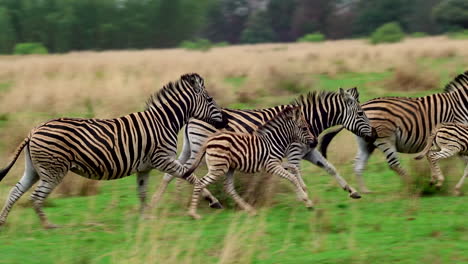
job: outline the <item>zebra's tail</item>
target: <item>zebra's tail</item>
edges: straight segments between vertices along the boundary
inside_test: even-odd
[[[195,159],[193,164],[182,176],[183,179],[186,179],[194,172],[201,162],[205,154],[206,149],[208,140],[205,143],[199,151],[196,158]]]
[[[437,132],[440,127],[440,125],[437,125],[432,131],[426,142],[426,145],[424,149],[420,152],[416,154],[418,156],[414,157],[415,160],[419,160],[423,158],[429,151],[431,148],[433,144],[433,141],[436,136]]]
[[[337,129],[334,129],[330,131],[323,134],[323,136],[320,136],[319,144],[318,148],[323,157],[326,158],[327,156],[327,150],[328,146],[335,136],[343,130],[344,128],[345,127],[341,126]]]
[[[31,138],[27,137],[22,142],[17,148],[15,152],[15,154],[13,158],[7,166],[7,167],[4,168],[0,170],[0,181],[4,178],[16,161],[19,155],[25,146],[29,143],[30,139]]]

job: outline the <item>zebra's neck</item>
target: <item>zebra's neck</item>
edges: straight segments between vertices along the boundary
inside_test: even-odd
[[[454,110],[454,121],[459,123],[463,123],[467,124],[468,122],[468,89],[460,89],[460,90],[453,92],[450,93],[451,98],[454,102],[454,107],[453,112]]]
[[[268,143],[267,145],[271,147],[272,151],[277,154],[283,156],[289,146],[293,143],[292,126],[289,122],[279,122],[274,126],[270,126],[265,129],[263,129],[257,133],[260,138],[264,141]]]
[[[315,137],[317,136],[326,129],[333,126],[342,124],[343,115],[341,110],[338,108],[338,104],[335,104],[335,109],[331,107],[334,103],[330,101],[326,104],[324,100],[318,100],[312,103],[308,102],[301,105],[302,111],[306,119],[310,126],[311,131]]]
[[[181,102],[175,101],[167,102],[169,101],[157,101],[159,102],[154,102],[152,106],[147,110],[155,119],[159,120],[163,123],[164,127],[168,128],[172,131],[176,132],[176,133],[180,131],[183,126],[187,123],[190,117],[189,109],[185,107],[185,104]]]

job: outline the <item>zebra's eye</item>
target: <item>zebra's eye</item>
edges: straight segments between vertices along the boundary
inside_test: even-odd
[[[213,100],[213,98],[209,96],[207,97],[207,101],[211,103]]]
[[[306,127],[302,127],[302,131],[308,131],[308,128]]]
[[[357,114],[358,116],[362,117],[364,114],[364,112],[362,111],[358,111]]]

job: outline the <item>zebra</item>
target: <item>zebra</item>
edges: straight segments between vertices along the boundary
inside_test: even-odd
[[[199,153],[191,168],[187,170],[183,177],[189,177],[198,166],[205,155],[208,169],[208,173],[195,183],[189,211],[189,215],[196,219],[200,218],[196,211],[201,190],[216,181],[218,177],[226,175],[224,186],[226,191],[236,202],[241,208],[255,215],[255,210],[240,197],[235,190],[233,182],[233,176],[235,169],[247,173],[255,173],[263,170],[271,174],[279,176],[288,180],[295,185],[298,198],[304,202],[308,208],[312,207],[312,203],[296,176],[284,169],[282,165],[282,160],[291,144],[297,142],[313,148],[318,142],[309,129],[309,125],[302,115],[301,108],[297,106],[288,106],[252,133],[244,133],[225,131],[221,131],[209,137]]]
[[[370,156],[376,148],[382,151],[390,168],[398,174],[404,182],[408,180],[408,175],[401,165],[397,153],[418,153],[425,147],[429,134],[438,124],[447,122],[468,123],[468,70],[464,73],[459,75],[446,85],[443,93],[438,93],[422,97],[389,97],[375,98],[361,105],[377,133],[377,137],[374,143],[367,142],[361,137],[357,136],[358,150],[354,170],[356,174],[361,191],[368,194],[370,190],[365,185],[362,175]],[[326,157],[327,148],[334,136],[340,132],[342,128],[327,132],[321,139],[320,151]]]
[[[371,127],[368,119],[362,110],[359,101],[359,94],[356,87],[346,90],[340,88],[338,92],[313,91],[305,95],[301,95],[293,101],[293,105],[299,105],[308,123],[312,133],[316,138],[323,131],[328,128],[337,125],[342,125],[354,133],[371,141],[374,136],[374,132]],[[222,109],[227,123],[225,129],[229,131],[251,133],[268,120],[283,110],[290,105],[282,105],[271,108],[252,110],[246,110]],[[199,152],[201,147],[209,136],[220,130],[203,121],[191,119],[185,129],[182,152],[179,156],[179,161],[189,168]],[[344,180],[339,174],[333,165],[326,160],[314,147],[313,149],[298,143],[293,143],[287,153],[287,158],[290,163],[300,169],[300,160],[305,159],[324,169],[337,180],[339,184],[344,190],[349,192],[351,197],[356,199],[361,197],[359,193]],[[153,197],[152,206],[156,205],[165,191],[168,185],[175,177],[169,174],[165,174],[162,182],[160,186]],[[210,207],[219,208],[222,206],[216,201],[210,201]],[[305,187],[303,180],[299,177],[300,184]],[[205,198],[212,199],[204,194]]]
[[[176,160],[177,140],[178,131],[193,117],[214,123],[223,121],[221,109],[205,90],[204,79],[196,73],[182,75],[176,82],[171,82],[149,97],[144,111],[113,119],[95,119],[61,118],[50,120],[32,129],[29,134],[18,147],[11,162],[0,173],[0,180],[4,178],[17,159],[22,150],[25,149],[25,170],[22,178],[11,190],[0,215],[0,225],[4,224],[12,206],[35,182],[40,181],[31,196],[34,208],[44,228],[58,227],[50,222],[42,209],[44,200],[61,181],[69,170],[84,177],[97,180],[110,180],[119,179],[137,173],[138,192],[141,204],[140,210],[143,212],[146,206],[146,188],[150,170],[155,169],[180,177],[187,170]]]
[[[462,159],[467,163],[467,166],[462,177],[456,185],[454,191],[455,195],[460,195],[461,193],[460,189],[464,181],[468,174],[468,125],[457,123],[442,123],[435,128],[427,140],[426,147],[414,158],[418,160],[421,159],[425,156],[427,157],[431,170],[431,184],[436,184],[436,187],[441,187],[445,179],[437,162],[442,159],[448,158],[454,155],[459,154]],[[433,146],[437,148],[436,150],[432,150]]]

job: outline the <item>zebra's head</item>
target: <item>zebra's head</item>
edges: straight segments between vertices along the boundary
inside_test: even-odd
[[[312,134],[307,121],[304,117],[303,113],[300,106],[294,106],[289,108],[285,109],[285,114],[292,119],[294,123],[295,123],[293,127],[294,129],[293,133],[296,138],[296,141],[306,145],[311,148],[315,148],[318,142],[316,137]]]
[[[376,136],[376,131],[370,124],[369,120],[362,108],[359,102],[359,93],[356,87],[349,89],[345,90],[341,88],[339,89],[339,93],[342,99],[343,105],[344,106],[343,113],[343,123],[344,127],[358,136],[363,137],[368,141],[374,140]]]
[[[213,99],[207,92],[204,85],[204,79],[199,75],[195,73],[186,74],[181,77],[181,82],[183,86],[187,87],[187,90],[191,90],[191,96],[193,97],[191,117],[205,121],[210,123],[218,127],[222,127],[222,124],[226,124],[225,119],[221,109]]]

